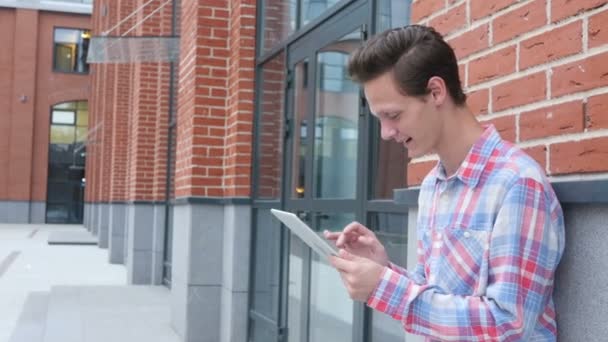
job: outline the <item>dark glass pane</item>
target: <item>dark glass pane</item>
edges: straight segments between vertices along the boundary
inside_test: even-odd
[[[409,23],[410,14],[411,0],[377,0],[377,13],[376,28],[377,32],[381,32],[391,28],[402,27]]]
[[[282,163],[283,159],[283,145],[284,107],[286,70],[284,60],[284,54],[280,54],[264,65],[262,69],[262,79],[260,93],[260,112],[258,118],[259,145],[258,148],[258,162],[255,164],[258,170],[257,189],[257,197],[267,199],[279,199],[281,195]]]
[[[49,147],[50,150],[49,155],[49,163],[66,164],[72,164],[74,161],[74,144],[51,144]]]
[[[78,188],[74,189],[74,185],[70,183],[66,182],[62,183],[49,182],[48,187],[47,200],[50,202],[62,203],[65,202],[71,202],[74,197],[74,190],[79,190]]]
[[[262,51],[266,52],[270,50],[275,46],[286,39],[289,35],[295,31],[296,11],[296,0],[264,0],[263,7],[263,47]]]
[[[61,223],[68,222],[70,217],[69,210],[69,205],[65,204],[57,204],[47,203],[46,208],[46,219],[47,223]]]
[[[379,129],[379,124],[375,123],[377,128],[371,144],[372,148],[370,152],[370,156],[373,167],[372,172],[372,184],[373,188],[372,195],[372,199],[393,199],[393,190],[407,187],[406,177],[408,157],[407,156],[407,151],[404,146],[393,141],[385,141],[380,138]]]
[[[405,267],[407,263],[407,214],[387,213],[372,213],[370,216],[370,229],[374,230],[377,236],[384,246],[391,261],[398,265]],[[382,313],[371,311],[371,340],[374,342],[400,342],[404,341],[405,333],[400,321],[395,320],[391,317]]]
[[[271,217],[270,211],[266,209],[256,209],[257,218],[255,229],[255,246],[253,284],[253,302],[252,309],[259,313],[274,321],[278,321],[278,305],[280,290],[280,264],[281,252],[280,248],[281,228],[279,221]]]

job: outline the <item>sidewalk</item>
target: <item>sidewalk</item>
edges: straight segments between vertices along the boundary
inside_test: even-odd
[[[68,225],[28,225],[0,224],[0,342],[8,342],[21,312],[24,303],[29,293],[33,291],[50,291],[52,286],[59,285],[86,286],[90,285],[99,286],[109,285],[120,286],[126,285],[126,268],[122,265],[109,265],[107,250],[101,249],[96,246],[77,246],[47,245],[49,232],[58,231],[83,230],[82,226]]]

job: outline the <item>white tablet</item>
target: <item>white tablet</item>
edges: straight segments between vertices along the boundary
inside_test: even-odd
[[[298,218],[295,214],[275,209],[271,209],[271,213],[287,226],[290,230],[318,254],[326,258],[327,258],[331,255],[338,255],[338,249],[331,243],[322,237],[305,223]]]

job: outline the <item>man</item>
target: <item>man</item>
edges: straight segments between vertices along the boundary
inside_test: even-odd
[[[371,112],[380,121],[382,137],[403,144],[412,158],[436,152],[440,162],[426,177],[420,187],[418,223],[418,258],[416,269],[406,270],[389,262],[384,248],[372,231],[355,221],[339,232],[325,232],[326,238],[335,241],[340,250],[339,257],[330,257],[330,263],[338,270],[351,297],[401,321],[408,332],[426,336],[427,340],[468,341],[555,341],[557,332],[552,294],[555,270],[563,253],[564,239],[563,213],[555,195],[541,168],[519,148],[501,139],[494,127],[480,125],[467,107],[459,79],[457,62],[453,50],[433,28],[412,25],[380,34],[369,41],[351,56],[349,71],[353,79],[362,84]]]

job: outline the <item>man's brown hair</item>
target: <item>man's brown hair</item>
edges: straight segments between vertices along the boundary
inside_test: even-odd
[[[375,36],[368,41],[351,56],[348,68],[349,74],[354,81],[362,83],[372,80],[388,71],[392,71],[399,87],[406,95],[415,96],[422,96],[429,93],[427,86],[429,79],[435,76],[443,79],[450,95],[456,105],[464,105],[466,101],[466,96],[463,92],[459,76],[458,64],[453,50],[444,40],[442,36],[431,27],[416,25],[409,25],[404,27],[386,31]]]

